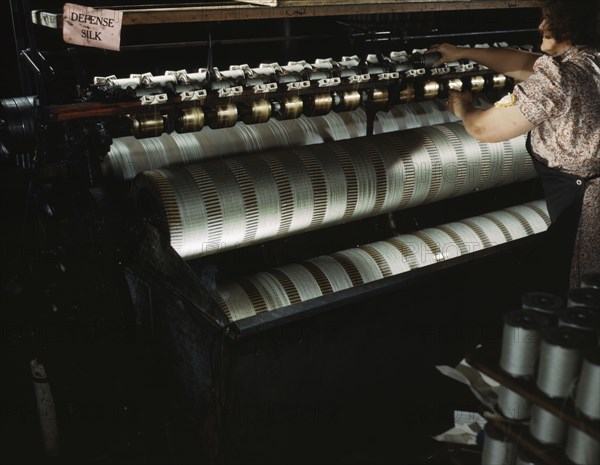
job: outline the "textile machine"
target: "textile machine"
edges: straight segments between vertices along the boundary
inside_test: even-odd
[[[127,6],[95,1],[86,6],[123,12],[120,52],[64,44],[60,32],[67,18],[58,2],[12,2],[23,95],[1,99],[3,163],[30,174],[35,216],[40,218],[40,251],[48,260],[32,271],[47,289],[48,306],[77,319],[93,309],[94,318],[123,318],[131,323],[138,341],[150,342],[163,355],[170,388],[181,394],[180,403],[202,433],[194,450],[211,462],[275,461],[295,450],[293,460],[320,462],[359,456],[368,448],[379,458],[392,456],[391,436],[423,434],[436,421],[421,414],[430,394],[433,362],[474,342],[464,334],[465,321],[485,327],[500,303],[515,297],[523,276],[532,274],[531,251],[542,246],[549,219],[523,137],[496,144],[477,142],[443,105],[449,90],[472,91],[481,106],[491,105],[514,87],[513,79],[466,60],[432,68],[437,56],[425,53],[430,45],[445,41],[471,46],[535,48],[539,13],[533,1],[316,1],[280,0],[276,6],[258,2],[183,2],[166,5],[130,2]],[[407,445],[397,453],[415,459],[417,452]],[[457,339],[447,340],[443,327],[458,330]]]

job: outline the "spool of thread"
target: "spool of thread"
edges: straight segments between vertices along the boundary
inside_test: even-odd
[[[236,105],[229,103],[230,104],[219,105],[208,109],[206,113],[207,119],[209,122],[209,126],[213,129],[225,128],[234,126],[238,119],[238,111]]]
[[[516,463],[516,465],[537,465],[541,462],[535,457],[534,457],[524,449],[518,449]]]
[[[470,90],[474,93],[480,92],[484,90],[485,86],[485,78],[482,76],[477,75],[479,76],[472,76],[470,81],[471,85],[471,89]]]
[[[552,444],[557,445],[563,443],[567,432],[567,424],[561,419],[544,409],[536,405],[535,404],[532,408],[531,418],[529,427],[531,435],[540,442],[544,444]]]
[[[295,119],[299,117],[302,113],[304,104],[302,99],[298,96],[291,96],[285,98],[281,101],[276,103],[276,108],[275,115],[277,119],[282,120]]]
[[[548,321],[542,314],[527,310],[517,310],[509,312],[504,315],[504,323],[502,345],[500,361],[500,367],[506,372],[516,377],[529,377],[534,375],[536,363],[538,358],[540,338],[540,332],[544,327],[548,325]]]
[[[581,278],[581,282],[580,284],[581,288],[585,288],[600,289],[600,272],[593,272],[585,275]]]
[[[521,396],[503,385],[500,385],[498,389],[498,405],[502,414],[506,417],[515,420],[526,420],[530,417],[531,411],[531,403]]]
[[[577,387],[575,398],[575,405],[579,411],[589,418],[595,420],[600,420],[600,395],[597,393],[600,386],[600,346],[584,352],[582,368]]]
[[[521,303],[522,309],[535,311],[544,314],[551,320],[550,323],[555,325],[558,313],[564,310],[564,301],[559,296],[545,292],[527,292],[521,296]]]
[[[600,331],[600,311],[589,307],[572,307],[563,311],[559,316],[558,325],[562,327],[568,327],[588,332],[595,336],[597,336]]]
[[[189,108],[182,109],[176,122],[176,132],[181,133],[195,132],[199,131],[203,128],[205,121],[205,117],[203,109],[200,107],[193,107]]]
[[[131,133],[135,138],[140,139],[150,137],[156,137],[161,135],[165,130],[165,122],[163,116],[160,114],[151,114],[147,115],[139,115],[136,117],[131,119]]]
[[[343,92],[338,98],[339,99],[334,99],[334,111],[338,112],[343,111],[350,111],[354,110],[359,107],[362,100],[361,94],[357,91],[351,91],[347,92]]]
[[[309,95],[305,97],[304,102],[304,111],[305,115],[310,116],[319,116],[324,115],[330,112],[333,106],[333,96],[329,93],[322,93],[324,94]]]
[[[402,103],[407,103],[413,101],[415,97],[416,93],[414,86],[411,84],[407,84],[405,88],[402,89],[399,93],[399,102]]]
[[[577,289],[573,289],[569,291],[568,298],[567,307],[573,307],[580,306],[589,307],[597,309],[600,309],[600,289],[588,288],[581,288]]]
[[[555,398],[563,398],[568,396],[580,371],[582,360],[582,351],[595,345],[595,339],[588,333],[565,327],[552,327],[542,330],[542,340],[540,348],[540,359],[536,382],[539,389],[550,397]]]
[[[507,82],[507,78],[505,75],[501,74],[494,74],[492,78],[492,87],[495,89],[502,89],[506,86]]]
[[[463,81],[459,78],[455,78],[447,81],[447,88],[448,90],[452,90],[460,92],[462,91],[464,85]]]
[[[484,428],[485,437],[484,439],[482,455],[482,464],[491,465],[509,465],[515,463],[516,457],[517,447],[515,443],[511,441],[496,427],[492,423],[488,422]]]
[[[569,427],[568,436],[566,447],[566,455],[574,464],[581,465],[591,465],[600,463],[600,442],[592,437],[584,431],[573,427]]]
[[[423,97],[427,99],[433,98],[437,97],[441,89],[441,88],[440,84],[436,81],[426,81],[423,86]]]

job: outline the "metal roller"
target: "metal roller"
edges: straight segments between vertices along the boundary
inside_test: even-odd
[[[423,85],[423,97],[426,99],[431,99],[437,97],[441,89],[441,85],[436,81],[426,81]]]
[[[272,111],[272,106],[270,102],[261,98],[260,100],[254,101],[249,104],[240,105],[240,119],[246,124],[252,124],[265,123],[270,119]]]
[[[131,118],[131,132],[134,137],[139,139],[160,136],[165,130],[165,122],[163,116],[160,114],[153,114],[151,115],[141,115]]]
[[[459,78],[455,78],[453,79],[449,79],[446,84],[448,90],[462,92],[464,85],[463,80]]]
[[[357,91],[352,91],[350,92],[345,92],[340,95],[336,95],[334,98],[334,105],[333,110],[337,112],[346,111],[352,111],[357,109],[361,103],[362,99],[360,93]]]
[[[198,106],[199,107],[186,108],[182,109],[177,120],[176,125],[176,131],[179,133],[184,133],[195,132],[199,131],[204,127],[205,121],[205,116],[204,112],[202,108]]]
[[[389,93],[387,89],[383,88],[378,88],[370,90],[366,93],[368,100],[377,106],[382,106],[382,107],[386,105],[389,99]]]
[[[171,228],[171,221],[166,221],[164,233],[170,238],[172,247],[185,259],[216,252],[213,246],[206,250],[207,244],[219,244],[219,250],[224,250],[406,208],[461,195],[534,177],[535,173],[524,146],[524,136],[499,144],[479,143],[467,133],[463,125],[451,123],[399,132],[244,156],[144,172],[137,179],[138,189],[150,191],[165,208],[171,208],[181,219],[183,229]],[[506,213],[504,236],[518,237],[526,234],[528,226],[522,217]],[[177,203],[168,203],[169,198],[177,198]]]
[[[506,86],[508,81],[506,76],[502,74],[496,74],[491,77],[492,84],[492,88],[497,89],[504,89]]]
[[[475,93],[482,92],[485,88],[485,79],[483,76],[477,75],[479,76],[472,76],[470,79],[470,90]]]
[[[506,238],[502,243],[543,232],[549,226],[549,219],[544,201],[536,201],[494,213],[423,230],[410,234],[404,234],[356,248],[314,258],[299,264],[286,265],[267,272],[262,272],[236,280],[225,282],[217,287],[221,308],[232,321],[253,316],[260,312],[269,311],[398,274],[497,245],[488,239],[507,226],[506,218],[517,218],[525,223],[521,234]],[[482,228],[474,228],[473,224],[481,224]]]
[[[293,97],[288,97],[276,103],[276,108],[275,115],[277,119],[282,120],[294,119],[300,117],[303,111],[304,103],[302,99],[298,96],[291,96]]]
[[[302,100],[298,98],[299,107],[295,119],[285,120],[272,119],[267,123],[249,126],[239,123],[233,127],[215,130],[205,127],[200,132],[163,134],[159,137],[139,140],[133,137],[114,138],[109,154],[102,160],[105,175],[119,179],[130,179],[142,171],[178,164],[204,160],[237,154],[250,153],[294,146],[305,146],[332,140],[343,140],[366,135],[366,115],[364,109],[360,108],[352,112],[333,112],[323,116],[310,118],[300,115],[302,107]],[[378,134],[455,121],[458,119],[446,110],[440,101],[428,101],[396,106],[385,112],[377,112],[374,123],[374,133]]]
[[[0,120],[2,123],[0,126],[0,133],[3,143],[7,144],[9,148],[15,152],[33,150],[36,144],[37,137],[36,132],[36,117],[37,97],[29,96],[25,97],[8,98],[0,100]]]
[[[407,103],[412,102],[415,98],[416,93],[415,90],[414,86],[412,84],[408,84],[400,91],[399,95],[399,99],[400,103]]]
[[[207,117],[209,124],[209,126],[213,129],[225,128],[234,126],[238,119],[238,111],[236,105],[232,104],[226,104],[217,106],[207,111]]]
[[[329,93],[324,93],[322,94],[310,95],[304,98],[304,114],[308,116],[321,116],[326,114],[330,112],[333,106],[333,96]]]

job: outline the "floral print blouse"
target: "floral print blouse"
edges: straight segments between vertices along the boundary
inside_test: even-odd
[[[531,132],[531,141],[534,152],[547,166],[584,178],[600,175],[600,50],[591,47],[573,46],[557,56],[542,55],[534,64],[534,73],[526,80],[516,85],[513,93],[516,98],[516,104],[522,113],[535,127]],[[600,178],[588,182],[580,220],[571,272],[571,288],[578,287],[582,275],[600,268]]]

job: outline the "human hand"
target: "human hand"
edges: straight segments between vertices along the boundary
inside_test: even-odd
[[[473,94],[470,92],[466,92],[450,91],[448,95],[447,106],[449,111],[458,117],[462,119],[467,111],[473,108]]]
[[[464,52],[464,47],[460,47],[444,43],[446,44],[440,44],[434,45],[425,53],[431,53],[436,52],[441,53],[442,57],[438,61],[433,64],[433,67],[438,67],[445,63],[459,60],[464,58],[463,54]]]

